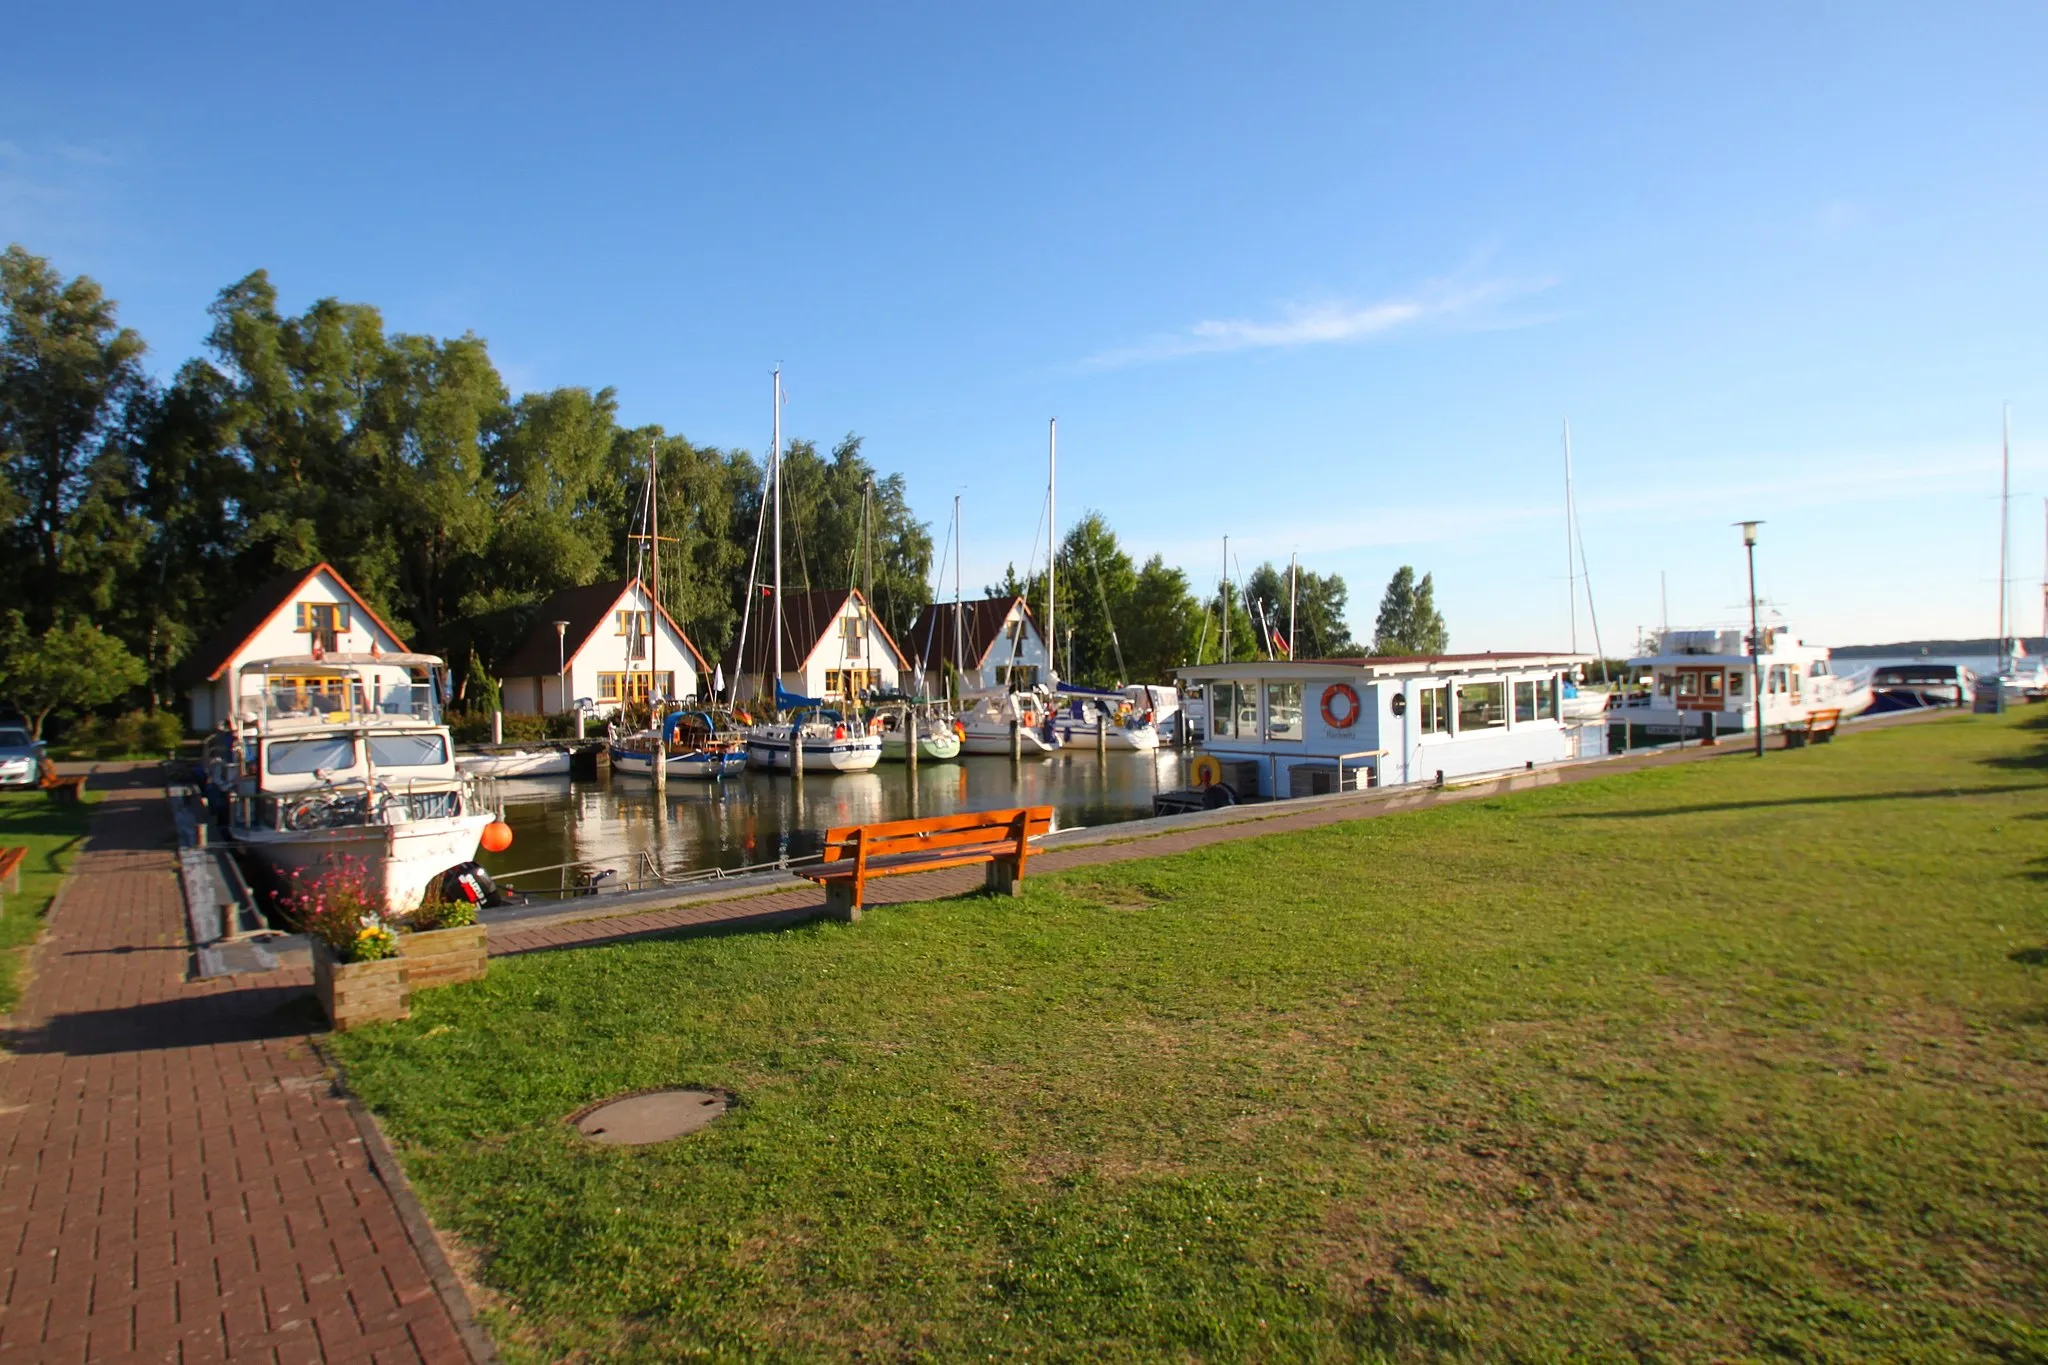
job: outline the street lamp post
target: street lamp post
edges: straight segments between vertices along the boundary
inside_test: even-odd
[[[1756,708],[1755,735],[1755,750],[1760,759],[1765,753],[1765,708],[1760,654],[1761,646],[1755,573],[1755,549],[1757,541],[1757,528],[1763,522],[1752,520],[1736,523],[1741,529],[1748,559],[1749,601],[1751,622],[1750,649],[1752,668],[1752,694]]]
[[[569,622],[565,620],[557,620],[552,622],[558,633],[558,701],[562,710],[567,711],[569,707],[566,684],[565,637]]]

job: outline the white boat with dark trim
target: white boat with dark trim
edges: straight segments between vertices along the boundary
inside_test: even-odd
[[[1654,634],[1655,651],[1630,659],[1631,674],[1645,678],[1650,688],[1608,712],[1609,722],[1652,735],[1697,734],[1711,727],[1718,736],[1749,731],[1758,723],[1758,708],[1752,695],[1752,664],[1743,630],[1671,629]],[[1833,673],[1830,650],[1798,640],[1786,625],[1764,628],[1759,662],[1763,676],[1761,723],[1767,731],[1802,724],[1818,711],[1835,710],[1845,720],[1871,707],[1871,687],[1868,678],[1839,676]]]
[[[800,741],[803,773],[849,773],[870,771],[882,760],[883,739],[864,724],[828,709],[799,708],[786,720],[752,727],[746,734],[746,759],[750,767],[773,772],[791,772]]]
[[[1059,682],[1054,698],[1058,706],[1052,725],[1063,745],[1090,748],[1096,743],[1099,723],[1105,748],[1128,752],[1153,752],[1160,746],[1157,727],[1139,712],[1132,698],[1123,692],[1092,689]]]
[[[395,914],[415,909],[428,885],[475,858],[482,833],[498,816],[483,801],[477,780],[458,771],[440,709],[442,660],[425,654],[316,654],[256,660],[238,670],[232,732],[209,741],[209,781],[227,800],[230,835],[288,885],[295,873],[359,866],[368,887]]]
[[[657,745],[665,746],[665,774],[683,779],[716,780],[744,770],[747,763],[746,736],[727,713],[693,709],[669,713],[663,719],[663,733],[659,739],[651,729],[611,738],[606,747],[613,772],[652,778]]]
[[[1012,751],[1012,727],[1016,729],[1018,750],[1022,756],[1045,756],[1057,751],[1063,744],[1051,720],[1051,709],[1036,691],[995,688],[965,693],[961,699],[972,704],[958,716],[962,737],[962,752],[971,755],[1009,755]]]

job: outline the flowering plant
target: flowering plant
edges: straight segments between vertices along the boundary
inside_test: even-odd
[[[468,926],[476,923],[476,906],[465,897],[448,898],[443,896],[440,885],[430,885],[425,892],[421,905],[408,916],[403,927],[411,931],[420,932]]]
[[[302,930],[325,943],[339,960],[346,963],[375,961],[393,956],[399,951],[396,935],[387,918],[381,896],[372,889],[364,868],[357,860],[347,858],[317,874],[303,869],[293,874],[291,888],[282,899],[287,917]]]

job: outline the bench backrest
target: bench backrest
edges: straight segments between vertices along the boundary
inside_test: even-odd
[[[1810,723],[1814,723],[1826,725],[1834,724],[1839,720],[1841,713],[1840,709],[1822,709],[1812,712],[1809,718]]]
[[[827,863],[852,857],[855,835],[863,834],[867,855],[872,858],[911,852],[966,848],[1014,839],[1020,820],[1027,839],[1043,836],[1052,829],[1054,810],[1049,805],[834,828],[827,832],[822,860]]]

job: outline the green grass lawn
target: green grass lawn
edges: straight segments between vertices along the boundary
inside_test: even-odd
[[[47,908],[82,840],[90,820],[90,807],[82,804],[58,804],[40,791],[0,791],[0,848],[27,847],[30,853],[23,866],[20,894],[0,893],[5,903],[0,905],[0,1015],[11,1011],[19,999],[23,950],[41,934]]]
[[[2038,711],[1851,733],[1823,748],[1717,760],[1096,870],[1033,878],[1018,901],[973,898],[873,910],[861,925],[644,942],[495,961],[487,981],[423,995],[412,1020],[335,1038],[352,1083],[389,1126],[436,1222],[462,1241],[509,1360],[668,1360],[686,1357],[1137,1360],[2048,1359],[2048,716]],[[728,1087],[741,1104],[702,1135],[637,1151],[587,1145],[562,1118],[611,1093],[673,1084]]]

